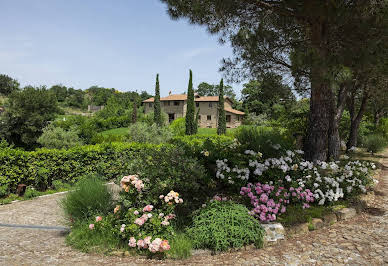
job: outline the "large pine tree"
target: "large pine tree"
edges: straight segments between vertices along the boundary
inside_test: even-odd
[[[219,94],[218,113],[218,121],[217,134],[220,135],[221,135],[226,133],[226,117],[224,107],[224,91],[223,80],[222,78],[220,83],[219,90]]]
[[[156,79],[155,93],[154,102],[154,123],[158,125],[158,126],[162,126],[163,123],[162,122],[161,110],[160,99],[160,95],[159,78],[159,74],[157,74]]]
[[[194,118],[195,114],[194,93],[192,79],[192,72],[190,69],[190,74],[188,87],[187,100],[187,108],[185,121],[186,131],[186,135],[191,135],[195,134],[195,122]]]

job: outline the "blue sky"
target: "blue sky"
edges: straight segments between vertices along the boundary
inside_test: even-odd
[[[114,88],[124,91],[131,90],[146,90],[153,94],[156,73],[160,73],[161,95],[167,95],[170,90],[174,93],[181,93],[187,89],[189,68],[193,70],[195,88],[201,82],[218,83],[222,75],[218,71],[221,59],[232,55],[232,49],[228,46],[218,44],[217,36],[210,36],[204,27],[191,25],[184,20],[172,21],[166,13],[166,6],[157,0],[6,0],[0,0],[0,73],[9,75],[17,79],[23,85],[49,85],[60,84],[85,89],[93,85]],[[234,84],[235,91],[239,94],[241,84]]]

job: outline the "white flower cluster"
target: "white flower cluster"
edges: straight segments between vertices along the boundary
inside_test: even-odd
[[[285,182],[292,183],[293,186],[297,186],[311,190],[321,206],[327,202],[336,201],[355,191],[366,192],[365,184],[369,182],[369,169],[375,169],[376,167],[373,163],[369,163],[357,161],[349,161],[344,165],[338,161],[334,162],[328,162],[318,161],[314,163],[301,159],[298,155],[304,153],[301,151],[286,151],[286,155],[279,158],[269,158],[263,161],[259,161],[251,156],[257,156],[257,152],[251,150],[247,150],[243,153],[248,156],[248,164],[246,167],[230,166],[227,159],[221,160],[217,160],[217,167],[216,178],[225,179],[228,183],[233,184],[237,181],[247,181],[250,177],[254,179],[261,176],[265,175],[267,171],[276,170],[280,170],[285,174],[279,176],[277,182]],[[277,176],[280,172],[275,172]]]

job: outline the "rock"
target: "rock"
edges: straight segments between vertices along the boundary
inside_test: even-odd
[[[309,225],[308,223],[304,223],[302,224],[297,225],[290,227],[292,228],[289,228],[290,233],[293,234],[304,234],[309,232]]]
[[[285,230],[283,226],[279,223],[273,223],[269,224],[262,224],[263,229],[264,227],[265,233],[264,241],[268,243],[269,242],[276,242],[279,240],[284,240],[285,236]]]
[[[353,208],[342,208],[344,209],[337,210],[335,213],[337,217],[337,220],[346,220],[351,218],[355,216],[356,216],[356,210]]]
[[[322,220],[317,218],[313,218],[311,222],[311,223],[316,231],[316,229],[321,229],[324,225],[323,221]]]
[[[323,218],[324,223],[328,225],[331,225],[337,222],[337,217],[334,213],[330,213],[326,215]]]

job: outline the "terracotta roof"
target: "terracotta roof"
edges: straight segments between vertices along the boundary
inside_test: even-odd
[[[174,94],[172,95],[168,95],[170,96],[160,98],[161,101],[182,101],[187,100],[187,95],[185,94]],[[154,97],[148,99],[143,101],[144,102],[154,102]]]
[[[182,101],[187,100],[187,95],[185,94],[174,94],[172,95],[168,95],[170,96],[160,98],[161,101]],[[196,102],[218,102],[219,98],[218,96],[199,96],[201,97],[196,96],[195,99]],[[143,102],[147,103],[148,102],[154,102],[154,97],[148,99],[143,101]],[[227,97],[225,97],[225,99],[230,99]]]
[[[230,108],[226,107],[223,109],[227,112],[228,112],[240,115],[244,115],[246,113]]]

